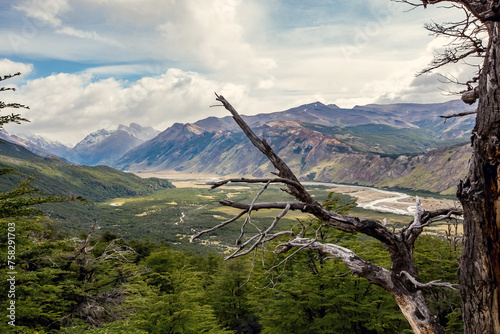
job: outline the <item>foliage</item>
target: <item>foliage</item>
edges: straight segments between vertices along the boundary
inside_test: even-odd
[[[459,264],[457,260],[459,258],[462,251],[461,247],[455,250],[450,243],[438,238],[434,238],[427,235],[422,235],[416,243],[415,252],[415,260],[419,270],[421,281],[426,282],[434,280],[440,280],[452,283],[458,284],[458,276]],[[431,310],[436,316],[438,320],[446,329],[448,333],[463,333],[463,324],[461,316],[461,298],[458,290],[434,288],[433,289],[425,291],[427,300]]]
[[[40,214],[43,212],[39,209],[33,207],[37,205],[49,203],[73,201],[78,200],[83,202],[87,202],[83,198],[79,197],[53,196],[44,194],[38,190],[32,187],[33,177],[29,177],[18,184],[15,189],[4,193],[0,193],[0,218],[12,217],[29,216],[35,214]]]
[[[56,230],[47,218],[33,217],[15,220],[17,233],[17,301],[20,305],[16,315],[18,332],[61,333],[330,333],[404,333],[408,326],[393,300],[385,291],[350,273],[340,261],[328,259],[316,252],[300,252],[286,261],[285,265],[268,270],[247,258],[223,262],[221,256],[214,254],[197,255],[187,251],[174,250],[166,244],[137,240],[125,241],[109,232],[90,238],[89,253],[77,256],[87,235],[75,238]],[[416,256],[424,282],[435,278],[456,279],[456,255],[444,240],[425,236],[418,245]],[[329,231],[325,238],[338,240],[341,245],[352,247],[365,257],[382,265],[388,263],[386,251],[376,243]],[[455,297],[432,291],[428,296],[432,308],[441,310],[440,317],[451,333],[458,333],[461,324]],[[132,246],[137,252],[122,253],[128,261],[120,260],[117,252]],[[6,239],[3,233],[0,240],[2,254],[6,252]],[[263,256],[266,263],[273,260],[271,253]],[[1,219],[2,227],[14,219]],[[0,331],[6,332],[5,322],[0,325]],[[6,289],[6,282],[0,282],[0,289]],[[5,301],[0,301],[0,308],[5,309]]]
[[[11,115],[0,115],[0,131],[4,124],[11,123],[15,123],[19,124],[24,121],[25,123],[30,121],[24,118],[19,114],[12,113]],[[22,108],[29,109],[28,106],[17,103],[7,103],[0,100],[0,110],[6,108],[13,108],[17,109]],[[21,75],[22,73],[18,72],[12,75],[8,75],[0,76],[0,81],[4,81],[13,77]],[[0,87],[0,92],[7,91],[15,91],[15,88]]]

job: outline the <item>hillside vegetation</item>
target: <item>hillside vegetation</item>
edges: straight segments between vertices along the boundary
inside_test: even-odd
[[[92,167],[69,164],[55,157],[40,157],[17,145],[6,142],[0,143],[0,168],[12,168],[21,174],[13,174],[4,176],[0,185],[0,191],[11,189],[21,180],[34,175],[34,186],[44,192],[57,195],[80,196],[92,201],[103,201],[107,199],[122,196],[131,196],[147,194],[160,189],[173,188],[172,184],[167,180],[155,178],[143,179],[133,174],[123,172],[107,166],[100,166]]]

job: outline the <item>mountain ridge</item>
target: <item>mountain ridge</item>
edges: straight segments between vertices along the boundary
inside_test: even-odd
[[[358,106],[348,110],[315,102],[280,112],[242,117],[257,134],[266,140],[297,174],[302,180],[359,184],[382,187],[406,187],[435,192],[449,194],[453,192],[452,185],[457,183],[462,174],[444,175],[450,170],[465,170],[469,152],[466,142],[473,125],[473,115],[462,119],[453,119],[445,123],[437,116],[465,111],[471,108],[458,101],[425,105],[407,104]],[[121,169],[136,171],[150,171],[171,170],[192,173],[213,173],[221,175],[237,174],[246,176],[263,177],[273,170],[266,159],[250,143],[229,115],[221,118],[209,117],[191,124],[176,123],[155,137],[124,154],[113,166]],[[424,173],[431,173],[447,179],[440,185],[426,179],[434,177]],[[439,162],[440,168],[424,167],[424,163]],[[441,161],[443,156],[447,159],[454,154],[456,159],[445,164]],[[379,178],[369,171],[377,171]],[[345,170],[356,171],[349,175]],[[365,166],[361,170],[355,166]]]

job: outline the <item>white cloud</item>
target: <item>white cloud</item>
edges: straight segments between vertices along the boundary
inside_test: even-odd
[[[32,18],[38,20],[43,25],[47,24],[53,27],[58,27],[62,25],[62,22],[59,15],[65,12],[69,9],[69,5],[67,0],[23,0],[25,1],[20,1],[13,7],[17,10],[24,12],[28,18]]]
[[[125,23],[133,26],[135,35],[143,29],[151,29],[154,25],[154,30],[149,38],[151,53],[162,53],[166,58],[183,62],[194,62],[200,65],[205,72],[211,72],[215,77],[232,76],[233,81],[250,83],[260,86],[264,81],[267,86],[273,78],[270,72],[275,66],[274,59],[260,55],[258,50],[246,39],[250,36],[246,33],[253,29],[251,20],[240,18],[251,14],[259,15],[259,6],[244,4],[242,0],[220,0],[200,1],[194,0],[172,1],[161,1],[146,0],[139,2],[113,0],[85,0],[89,3],[100,6],[109,13],[110,17],[109,21],[114,25],[121,25]]]
[[[19,52],[26,57],[35,55],[39,58],[92,62],[95,66],[74,74],[58,74],[34,80],[22,87],[22,102],[32,107],[29,117],[33,123],[17,127],[38,129],[48,136],[68,142],[75,142],[90,132],[103,127],[112,128],[121,123],[137,122],[163,129],[174,122],[192,122],[220,111],[207,107],[214,103],[213,91],[221,92],[243,113],[250,114],[280,110],[316,100],[348,107],[358,104],[398,101],[417,102],[436,102],[450,98],[440,94],[438,81],[431,77],[415,79],[413,75],[431,61],[433,47],[442,45],[442,41],[433,39],[422,27],[431,17],[440,23],[454,15],[450,10],[438,10],[437,6],[405,13],[406,7],[383,0],[348,0],[315,0],[291,4],[287,1],[243,0],[136,0],[21,0],[16,5],[17,11],[38,24],[34,34],[16,40]],[[466,76],[466,71],[457,67],[449,69],[453,75]],[[0,43],[0,53],[11,54],[8,43]],[[132,76],[145,78],[130,82],[117,79]],[[3,27],[6,36],[13,32]]]
[[[33,66],[32,64],[28,64],[17,62],[12,61],[8,59],[0,59],[0,76],[4,76],[9,74],[13,74],[19,72],[24,76],[28,75],[29,74],[33,71]],[[8,81],[11,82],[13,81]]]
[[[261,111],[264,104],[249,96],[244,86],[227,83],[219,83],[208,79],[197,73],[184,71],[177,69],[170,69],[159,77],[146,77],[132,83],[110,79],[94,81],[91,73],[73,74],[55,74],[48,77],[33,80],[21,87],[14,98],[18,101],[30,106],[30,110],[22,113],[32,122],[27,124],[7,126],[5,130],[15,133],[36,133],[62,142],[75,144],[90,132],[103,128],[113,129],[119,124],[128,124],[132,122],[152,126],[162,131],[175,122],[193,122],[210,115],[227,116],[222,109],[209,107],[215,103],[214,91],[230,96],[231,101],[245,114],[250,110]]]
[[[54,29],[54,33],[71,36],[84,39],[88,39],[107,43],[112,45],[119,46],[119,43],[108,38],[101,37],[96,31],[86,31],[72,27],[64,22],[64,15],[76,8],[70,6],[76,4],[76,1],[70,5],[67,0],[23,0],[16,4],[13,8],[17,10],[25,13],[26,17],[35,20],[32,22],[25,22],[24,30],[30,29],[31,31],[30,35],[34,34],[37,35],[40,29],[47,25]],[[27,35],[25,32],[23,35]]]
[[[97,41],[104,42],[107,44],[115,46],[122,47],[122,46],[119,42],[106,38],[100,36],[97,32],[93,31],[85,31],[73,28],[73,27],[66,26],[62,26],[62,27],[55,30],[56,33],[65,35],[72,36],[84,39],[88,39]]]
[[[276,65],[272,57],[264,56],[258,46],[252,43],[256,32],[262,33],[258,23],[251,19],[262,19],[263,13],[258,3],[246,3],[242,0],[214,0],[200,1],[194,0],[172,1],[143,0],[139,1],[117,0],[48,0],[60,5],[44,9],[42,0],[23,0],[15,8],[35,21],[33,37],[19,36],[12,44],[16,44],[15,51],[39,53],[43,56],[58,57],[68,60],[87,60],[93,57],[97,60],[107,62],[141,61],[174,62],[185,65],[184,70],[195,69],[199,72],[210,73],[214,79],[227,80],[248,84],[258,87],[271,87],[274,79],[272,73]],[[82,46],[80,40],[63,39],[61,35],[102,43]],[[48,30],[37,27],[38,23],[48,23],[52,29],[50,34]],[[116,48],[106,49],[110,44]]]

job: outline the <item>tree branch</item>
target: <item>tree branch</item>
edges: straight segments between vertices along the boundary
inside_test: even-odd
[[[258,148],[269,160],[278,171],[278,177],[286,179],[295,183],[295,185],[288,184],[289,192],[298,199],[307,203],[315,203],[319,205],[308,193],[285,162],[279,157],[267,143],[265,140],[261,140],[244,121],[238,113],[226,99],[221,95],[216,95],[216,100],[222,103],[225,108],[232,114],[233,118],[243,131],[254,146]]]
[[[447,209],[442,209],[431,211],[427,211],[422,208],[420,200],[418,196],[416,196],[416,213],[415,211],[414,219],[407,228],[402,230],[401,235],[406,240],[409,245],[413,245],[415,241],[422,232],[424,227],[428,226],[435,222],[452,218],[451,215],[460,216],[464,213],[459,210],[451,208]]]
[[[192,236],[191,235],[190,242],[191,242],[205,234],[215,231],[235,221],[245,214],[248,210],[243,210],[237,215],[232,218],[221,223],[209,229],[204,230]]]
[[[264,242],[271,240],[277,237],[276,235],[273,235],[273,238],[267,240],[265,239],[268,233],[270,233],[276,226],[279,221],[290,209],[290,205],[288,204],[281,213],[277,216],[275,218],[271,225],[263,231],[255,235],[245,242],[246,243],[241,244],[239,248],[229,256],[224,259],[229,261],[229,259],[238,257],[246,255],[253,251],[257,247]],[[242,250],[254,240],[257,238],[259,239],[246,251],[241,253]],[[237,240],[241,240],[241,237]],[[286,235],[285,233],[281,235]]]
[[[458,290],[460,286],[457,284],[442,282],[440,280],[436,280],[426,283],[422,283],[420,282],[407,272],[405,271],[401,271],[400,275],[405,276],[406,276],[415,287],[419,289],[425,289],[434,287],[449,288],[454,290]]]
[[[211,189],[215,189],[228,183],[279,183],[283,183],[291,185],[297,187],[301,187],[300,183],[284,178],[262,179],[256,179],[240,178],[236,178],[234,179],[229,179],[218,181],[207,182],[207,185],[212,185]]]
[[[296,238],[279,245],[287,248],[296,247],[306,249],[317,250],[325,254],[328,254],[341,260],[352,272],[361,276],[380,286],[390,289],[392,286],[391,275],[389,270],[382,268],[367,261],[350,250],[346,248],[333,244],[324,244],[313,239],[307,238]]]
[[[438,116],[441,118],[448,119],[456,117],[461,117],[473,114],[477,114],[477,110],[474,111],[458,113],[449,115],[444,115]]]

